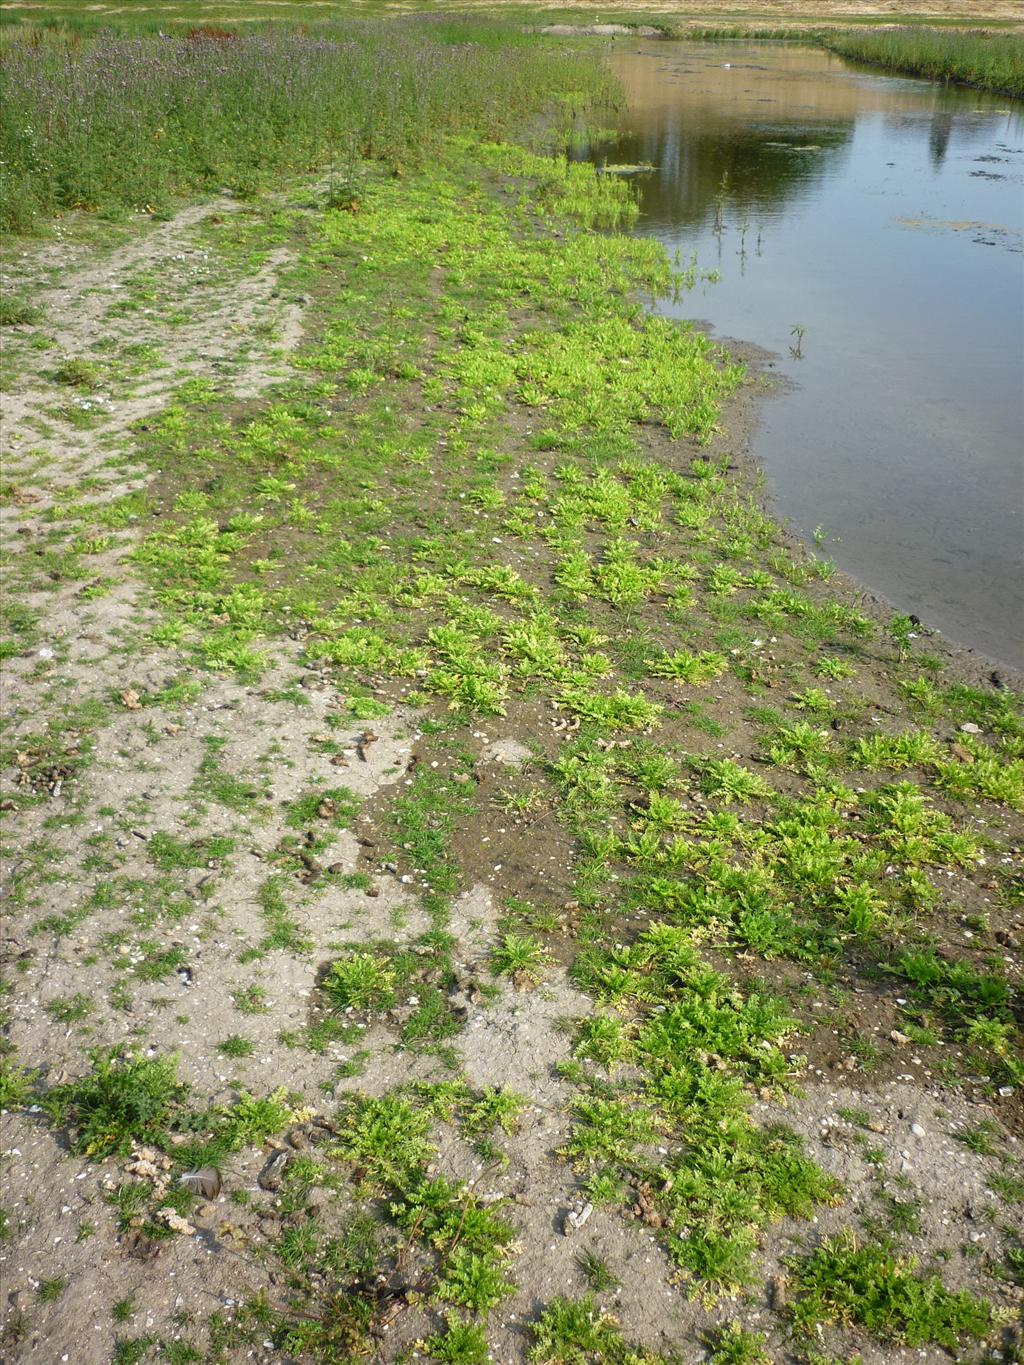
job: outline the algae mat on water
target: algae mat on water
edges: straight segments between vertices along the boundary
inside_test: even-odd
[[[11,581],[23,604],[7,628],[17,709],[5,797],[16,843],[7,1103],[15,1189],[63,1191],[10,1227],[21,1296],[7,1322],[14,1359],[97,1325],[84,1359],[660,1362],[707,1350],[716,1361],[977,1357],[998,1344],[1019,1298],[1021,1212],[1018,862],[1024,782],[1020,702],[900,618],[884,618],[770,522],[742,456],[744,371],[700,333],[648,315],[642,297],[688,286],[653,243],[614,232],[635,213],[628,182],[511,146],[460,141],[428,171],[396,177],[364,164],[326,190],[208,216],[189,240],[223,271],[262,278],[273,236],[275,296],[304,310],[304,338],[248,396],[208,367],[139,419],[130,456],[104,451],[77,477],[25,452],[7,493],[16,532]],[[182,327],[168,275],[146,281],[157,329]],[[89,620],[53,631],[51,601],[63,591]],[[102,351],[82,355],[93,395],[111,381]],[[122,614],[97,615],[138,574]],[[106,584],[86,567],[116,553]],[[124,1282],[96,1273],[114,1256]]]

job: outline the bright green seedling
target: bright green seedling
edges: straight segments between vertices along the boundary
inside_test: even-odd
[[[921,768],[935,763],[941,756],[941,749],[932,736],[923,731],[910,731],[902,734],[892,735],[874,735],[857,740],[851,747],[850,758],[855,765],[869,771],[890,770],[899,770],[916,767]]]
[[[853,676],[854,671],[851,665],[838,658],[827,656],[823,656],[818,659],[814,669],[817,676],[834,681],[838,681]]]
[[[495,1254],[478,1254],[464,1246],[459,1246],[452,1252],[437,1290],[438,1297],[474,1313],[486,1313],[515,1292],[515,1285],[508,1277],[502,1260]]]
[[[707,795],[728,804],[734,802],[747,804],[756,799],[763,799],[771,796],[772,790],[768,783],[756,773],[728,759],[708,761],[703,767],[701,778],[701,790]]]
[[[577,1300],[561,1297],[552,1300],[532,1327],[534,1343],[529,1352],[529,1360],[535,1365],[662,1365],[661,1357],[639,1348],[629,1346],[623,1337],[613,1315],[600,1307],[592,1293]]]
[[[540,981],[549,962],[549,957],[541,941],[533,936],[511,932],[505,934],[491,955],[491,970],[496,975],[510,976],[517,985],[534,985]]]
[[[711,652],[692,654],[681,651],[674,654],[665,654],[661,658],[648,661],[651,674],[693,684],[702,684],[720,676],[727,670],[728,662],[724,655]]]
[[[456,1313],[448,1314],[446,1331],[432,1336],[424,1343],[431,1359],[442,1365],[488,1365],[490,1358],[486,1333],[480,1325],[460,1319]]]
[[[334,1006],[340,1010],[377,1011],[389,1008],[394,1002],[398,976],[388,957],[378,952],[356,952],[332,963],[323,983],[323,988]]]
[[[619,1287],[620,1281],[605,1261],[594,1253],[584,1251],[577,1255],[575,1262],[594,1294],[604,1293]]]
[[[633,1051],[628,1029],[621,1019],[600,1014],[578,1021],[572,1054],[578,1058],[590,1060],[609,1070],[629,1059]]]
[[[1024,811],[1024,759],[1001,754],[996,750],[965,737],[966,741],[960,746],[970,756],[966,763],[961,756],[945,761],[939,758],[934,764],[936,786],[960,800],[982,799],[997,802],[1018,811]]]
[[[61,1297],[68,1285],[68,1277],[57,1277],[40,1281],[37,1291],[39,1302],[46,1303],[52,1302]]]
[[[21,1107],[33,1093],[33,1084],[36,1078],[36,1073],[18,1065],[8,1056],[1,1056],[0,1061],[0,1110],[12,1111]]]
[[[767,1350],[767,1338],[765,1334],[746,1330],[738,1322],[734,1321],[727,1326],[709,1336],[708,1340],[710,1365],[772,1365],[772,1359]]]

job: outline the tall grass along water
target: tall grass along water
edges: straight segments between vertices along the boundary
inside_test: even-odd
[[[7,229],[24,230],[41,217],[76,208],[110,212],[161,207],[172,197],[226,187],[249,194],[272,176],[330,167],[343,171],[362,157],[382,160],[398,172],[420,165],[456,130],[494,137],[549,105],[554,91],[583,99],[598,94],[609,78],[594,61],[537,41],[497,45],[505,26],[392,20],[385,24],[350,22],[303,32],[266,29],[245,35],[123,36],[107,33],[87,41],[36,34],[7,42],[0,81],[5,114],[0,140],[0,220]]]

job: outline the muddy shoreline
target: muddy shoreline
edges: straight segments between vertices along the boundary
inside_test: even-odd
[[[814,547],[781,513],[768,488],[768,472],[756,456],[757,433],[766,406],[791,382],[773,370],[780,357],[754,344],[718,334],[712,323],[699,321],[692,324],[748,368],[749,379],[743,390],[728,401],[721,420],[722,431],[715,435],[711,448],[717,455],[735,458],[747,489],[782,532],[788,547],[795,552],[814,555]],[[1024,670],[952,639],[923,619],[917,627],[920,639],[943,660],[943,666],[953,669],[961,680],[973,686],[1020,691],[1024,688]],[[838,589],[844,601],[869,615],[883,630],[894,614],[906,609],[837,567],[829,585]]]
[[[1014,431],[1020,396],[1013,360],[1022,339],[1012,299],[1019,239],[1012,226],[1019,205],[1018,116],[990,96],[969,96],[926,82],[877,78],[813,48],[767,43],[742,44],[724,55],[716,44],[666,46],[650,42],[608,52],[606,59],[629,93],[614,147],[595,144],[581,154],[599,167],[603,159],[655,168],[637,183],[643,216],[636,235],[723,272],[714,285],[656,307],[658,316],[681,316],[696,309],[713,320],[714,332],[774,349],[780,370],[798,380],[766,420],[758,443],[779,509],[816,540],[828,529],[841,567],[863,586],[997,664],[1024,669],[1019,630],[1019,462]],[[957,336],[988,326],[987,342],[956,362]],[[793,309],[809,339],[802,355],[783,319]],[[930,271],[947,282],[933,302],[924,282]],[[834,253],[851,252],[850,270],[834,271]],[[994,225],[988,232],[954,220],[958,214]],[[916,336],[913,318],[927,315],[931,325]]]
[[[745,1335],[765,1360],[807,1361],[791,1317],[802,1271],[830,1237],[897,1235],[903,1252],[942,1276],[941,1305],[975,1304],[972,1337],[1009,1348],[1023,1292],[994,1273],[1024,1227],[1019,1205],[997,1201],[1018,1170],[1022,1098],[991,1049],[976,1067],[942,998],[917,1007],[893,957],[907,943],[1016,998],[1021,922],[1006,853],[1020,828],[1009,804],[924,783],[980,764],[999,739],[987,695],[918,715],[899,685],[915,679],[887,636],[888,611],[848,579],[806,577],[807,547],[774,521],[753,452],[772,356],[715,338],[750,368],[704,444],[707,415],[674,390],[663,348],[714,397],[721,370],[634,310],[645,268],[628,243],[581,231],[557,197],[546,225],[530,207],[544,164],[510,146],[479,183],[485,152],[401,178],[369,175],[357,202],[325,207],[322,190],[189,212],[145,236],[75,253],[76,273],[56,284],[52,249],[19,265],[102,388],[63,387],[27,330],[16,336],[19,431],[8,460],[4,521],[21,605],[4,696],[16,741],[3,770],[12,1105],[3,1118],[11,1235],[3,1245],[5,1350],[16,1362],[150,1360],[448,1359],[455,1328],[473,1328],[479,1359],[526,1362],[569,1300],[582,1314],[559,1359],[597,1322],[610,1359],[656,1364]],[[185,1083],[151,1141],[88,1149],[78,1101],[47,1108],[55,1090],[89,1077],[94,1046],[174,1061]],[[825,1308],[812,1343],[869,1365],[943,1365],[947,1347],[872,1335]],[[906,727],[922,732],[915,846],[881,817],[907,766],[883,766]],[[726,1225],[739,1270],[684,1260]],[[936,638],[922,643],[984,691],[985,665]],[[213,1196],[182,1191],[185,1169],[217,1159]],[[755,616],[751,609],[778,589],[804,616]],[[192,1148],[229,1122],[234,1146]],[[570,237],[575,276],[559,268]],[[91,344],[107,328],[116,352]]]

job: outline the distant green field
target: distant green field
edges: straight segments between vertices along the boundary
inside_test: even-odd
[[[513,22],[582,23],[595,21],[630,24],[649,24],[683,32],[706,24],[706,31],[725,36],[762,28],[767,16],[756,8],[709,12],[699,6],[640,9],[598,3],[585,9],[479,0],[152,0],[113,0],[109,3],[86,3],[82,0],[51,3],[47,0],[19,0],[15,3],[0,3],[0,25],[62,27],[85,30],[107,27],[145,31],[180,25],[240,26],[277,22],[292,24],[317,24],[355,15],[379,17],[402,13],[438,14],[443,13],[493,12]],[[829,18],[820,8],[808,5],[807,10],[772,19],[773,24],[789,29],[810,24],[867,27],[894,22],[892,15]],[[984,23],[987,28],[1014,27],[1014,20],[980,20],[976,14],[957,18],[939,18],[912,13],[899,16],[900,25],[956,28]]]
[[[79,0],[62,3],[41,3],[37,0],[25,0],[24,4],[0,4],[0,24],[54,27],[130,29],[140,31],[156,30],[174,25],[221,26],[255,25],[276,21],[292,24],[318,24],[354,14],[381,15],[407,7],[388,4],[385,0],[286,0],[153,0],[127,0],[121,3],[86,4]],[[430,0],[409,7],[424,12],[452,11],[460,8],[459,4],[444,4]]]

